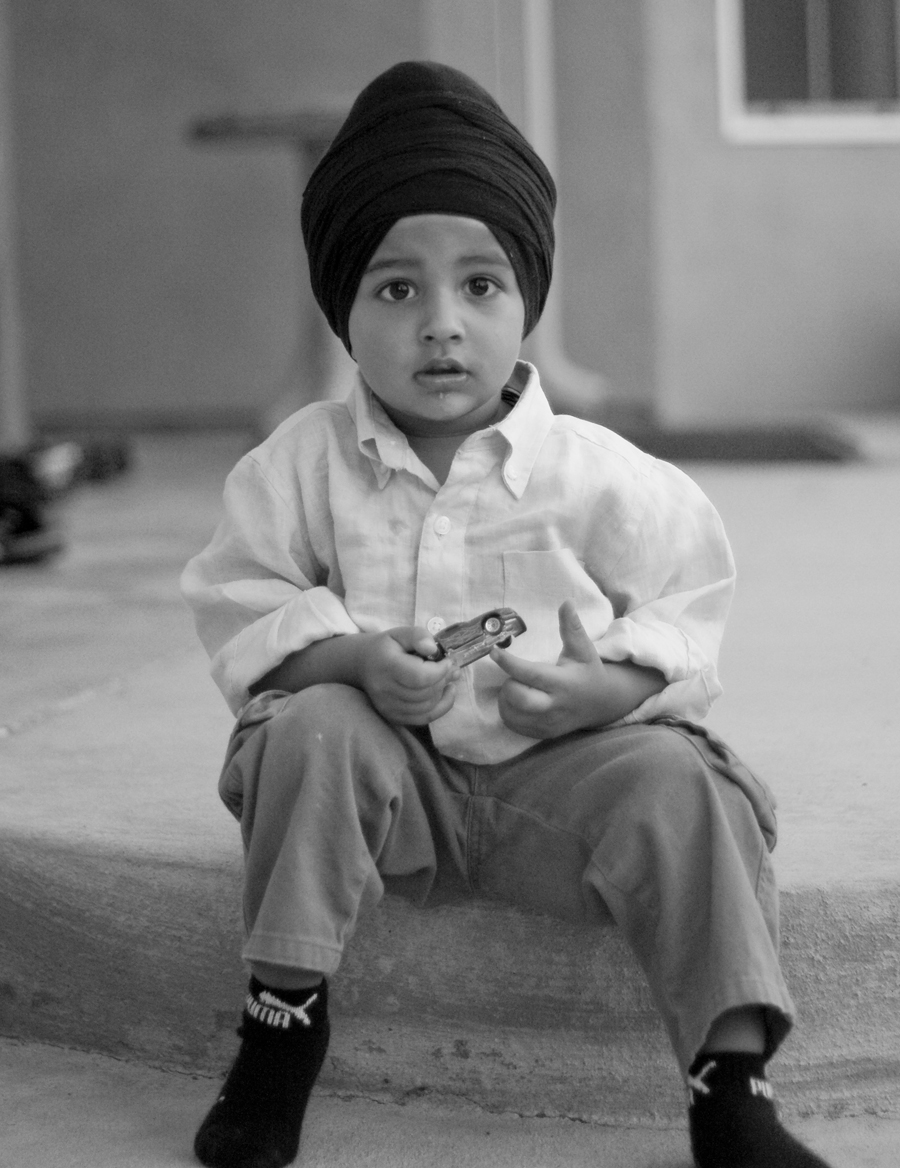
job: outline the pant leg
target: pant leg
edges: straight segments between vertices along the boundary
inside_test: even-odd
[[[789,1030],[794,1010],[778,962],[778,901],[765,841],[748,798],[724,772],[705,738],[661,725],[640,725],[569,736],[537,747],[509,763],[482,769],[477,788],[470,868],[477,887],[485,894],[564,917],[593,923],[614,918],[642,966],[684,1072],[702,1045],[714,1020],[727,1010],[747,1005],[766,1006],[769,1054]]]
[[[441,772],[441,761],[424,734],[386,724],[359,690],[341,685],[318,685],[293,694],[271,692],[260,696],[247,708],[232,738],[219,786],[223,800],[240,819],[245,851],[244,913],[246,936],[242,957],[250,963],[334,973],[360,912],[378,902],[386,886],[422,901],[428,895],[439,867],[445,883],[464,868],[465,798]]]

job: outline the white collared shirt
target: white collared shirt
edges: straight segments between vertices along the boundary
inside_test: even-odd
[[[701,719],[720,692],[715,663],[734,584],[734,565],[720,519],[697,485],[675,467],[656,460],[603,427],[571,417],[553,415],[532,366],[518,365],[522,396],[506,418],[468,437],[458,450],[445,483],[440,486],[362,383],[345,402],[316,402],[293,415],[236,466],[226,481],[223,518],[209,546],[186,565],[181,584],[211,661],[211,673],[235,713],[248,700],[248,687],[292,653],[322,638],[414,624],[433,631],[499,606],[516,608],[528,626],[509,651],[528,659],[554,664],[561,649],[557,611],[562,600],[572,597],[587,631],[604,661],[633,661],[662,671],[668,684],[624,720],[643,721],[670,714]],[[501,724],[496,696],[506,674],[487,657],[463,669],[452,710],[430,726],[435,745],[446,755],[477,763],[501,762],[533,744]]]

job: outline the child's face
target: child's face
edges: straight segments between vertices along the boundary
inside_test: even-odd
[[[491,422],[500,405],[500,393],[511,374],[519,353],[524,325],[525,308],[510,261],[486,225],[476,220],[442,213],[406,217],[394,224],[372,257],[361,280],[349,319],[349,339],[363,378],[397,426],[410,435],[435,436],[473,432]]]

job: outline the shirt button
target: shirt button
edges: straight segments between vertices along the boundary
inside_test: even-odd
[[[426,624],[427,631],[433,636],[440,632],[445,626],[445,622],[443,618],[439,617],[432,617]]]
[[[451,520],[446,516],[439,516],[434,522],[434,529],[438,535],[444,535],[448,533],[452,526]]]

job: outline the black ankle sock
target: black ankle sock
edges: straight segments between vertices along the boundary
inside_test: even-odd
[[[765,1076],[765,1058],[761,1055],[725,1052],[714,1052],[696,1058],[689,1071],[689,1121],[692,1150],[697,1168],[829,1168],[823,1160],[807,1149],[780,1124],[775,1106],[772,1088]]]
[[[198,1129],[193,1148],[197,1157],[208,1168],[282,1168],[293,1160],[298,1150],[300,1130],[311,1090],[324,1061],[329,1037],[326,981],[311,989],[291,991],[270,990],[252,977],[239,1031],[242,1043],[217,1100]]]

